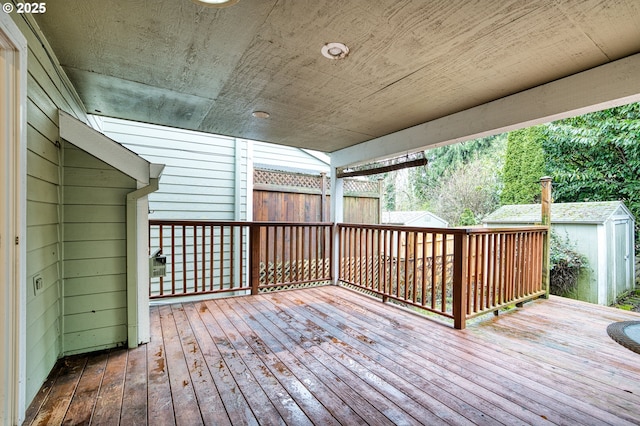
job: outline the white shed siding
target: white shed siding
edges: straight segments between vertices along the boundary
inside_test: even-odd
[[[185,219],[227,221],[234,220],[238,217],[246,220],[247,150],[247,142],[231,138],[116,119],[98,117],[102,130],[106,135],[130,149],[149,161],[166,165],[160,181],[160,190],[149,195],[150,219]],[[241,198],[238,204],[235,200],[238,193]],[[240,161],[235,157],[240,154]],[[240,190],[236,191],[237,183]],[[239,205],[240,211],[235,212]]]

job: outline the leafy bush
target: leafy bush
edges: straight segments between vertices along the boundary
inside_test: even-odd
[[[564,296],[575,290],[577,286],[580,270],[588,266],[588,259],[583,255],[577,252],[575,246],[566,235],[563,239],[553,230],[551,231],[550,252],[550,262],[551,266],[550,277],[550,292],[555,295]]]

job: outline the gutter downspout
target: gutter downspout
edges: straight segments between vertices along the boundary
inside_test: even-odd
[[[146,256],[143,268],[140,260],[139,254],[142,249],[148,250],[148,242],[146,247],[140,247],[139,228],[139,217],[138,200],[159,189],[159,178],[164,166],[162,165],[157,173],[150,173],[156,176],[149,179],[149,184],[134,191],[127,194],[126,199],[126,215],[127,265],[127,322],[128,348],[136,348],[140,342],[139,335],[141,334],[138,326],[140,317],[139,312],[139,282],[149,282],[148,264],[146,265]],[[145,214],[143,221],[148,223],[148,215]],[[144,229],[145,235],[148,235],[148,224],[146,229]],[[147,286],[145,285],[143,290],[147,291]],[[152,168],[156,165],[152,164]]]

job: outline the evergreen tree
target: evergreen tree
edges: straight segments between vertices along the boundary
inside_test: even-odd
[[[544,126],[536,126],[511,132],[508,134],[505,161],[502,173],[503,187],[500,199],[502,204],[526,204],[538,202],[540,198],[540,185],[539,180],[545,173],[545,163],[543,147],[546,132]]]
[[[636,248],[640,245],[640,102],[618,107],[552,123],[548,126],[548,140],[544,142],[544,147],[548,170],[554,181],[554,199],[558,202],[603,201],[619,200],[624,202],[636,218]]]

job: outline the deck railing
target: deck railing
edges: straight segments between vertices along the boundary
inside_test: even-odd
[[[229,222],[149,220],[150,253],[157,253],[166,259],[166,272],[161,276],[151,278],[149,295],[152,299],[169,297],[202,295],[219,293],[242,294],[328,282],[332,281],[330,264],[331,258],[332,224],[322,223]]]
[[[252,293],[255,294],[259,291],[266,291],[270,289],[281,289],[321,283],[328,283],[332,281],[331,268],[333,224],[329,223],[293,223],[271,222],[255,222],[250,225],[251,233],[250,241]]]
[[[543,239],[547,232],[547,227],[497,229],[413,228],[409,227],[353,224],[340,224],[335,227],[338,233],[338,281],[386,300],[391,300],[452,319],[456,328],[464,328],[467,319],[545,294],[542,282]],[[159,250],[166,259],[166,274],[151,279],[150,297],[155,298],[222,293],[238,295],[327,283],[332,282],[334,235],[334,225],[329,223],[235,222],[210,222],[150,220],[151,253]]]
[[[473,228],[469,229],[414,228],[393,226],[338,224],[340,259],[338,279],[342,282],[380,297],[383,301],[392,300],[452,319],[456,328],[464,328],[467,319],[545,294],[542,284],[542,259],[543,237],[547,231],[546,227],[502,229]]]

